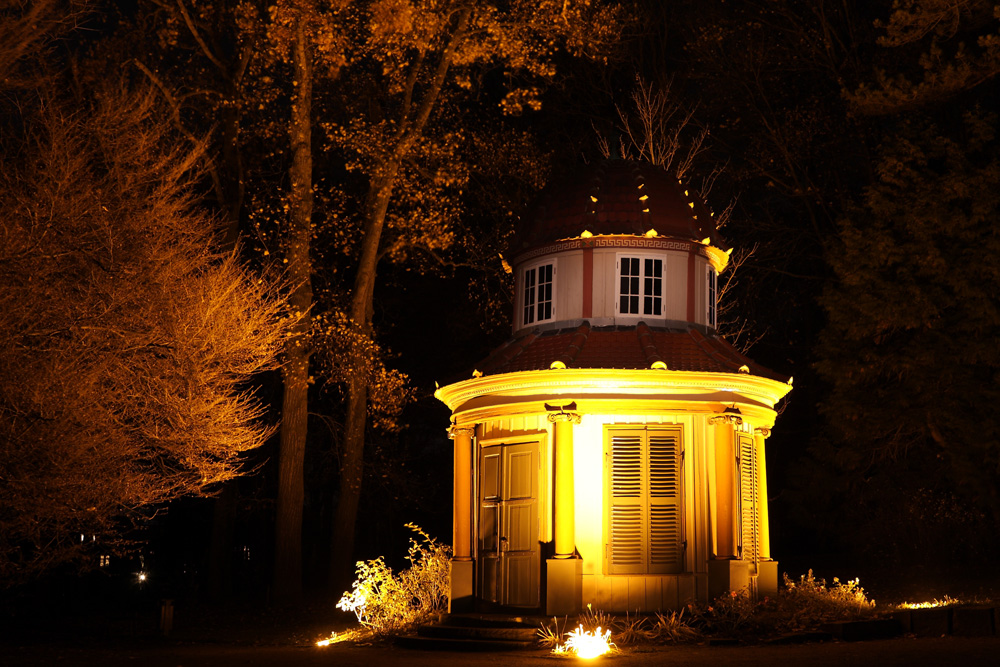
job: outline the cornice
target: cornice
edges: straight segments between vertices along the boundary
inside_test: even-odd
[[[520,252],[512,257],[512,264],[519,265],[537,258],[558,253],[586,248],[627,248],[669,250],[675,250],[697,254],[709,260],[717,272],[722,272],[728,263],[729,257],[728,253],[718,248],[693,241],[687,241],[667,236],[615,235],[597,235],[589,237],[577,237],[558,240],[554,242]]]
[[[438,388],[434,395],[453,411],[473,399],[492,396],[535,396],[554,393],[581,395],[617,395],[639,398],[650,395],[710,394],[721,392],[730,392],[758,402],[771,408],[792,389],[789,384],[758,376],[740,373],[677,371],[660,369],[580,369],[569,368],[525,371],[484,376],[469,379]]]

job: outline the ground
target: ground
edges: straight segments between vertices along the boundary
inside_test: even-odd
[[[0,663],[12,667],[58,665],[117,667],[223,667],[227,666],[256,667],[300,666],[375,667],[402,665],[409,667],[433,667],[447,662],[465,666],[535,665],[550,667],[561,663],[572,664],[577,660],[554,657],[542,650],[506,653],[478,654],[406,650],[389,647],[365,647],[333,646],[322,649],[299,645],[253,647],[230,644],[187,644],[170,640],[109,647],[86,647],[67,645],[0,646]],[[705,646],[681,646],[629,651],[611,658],[601,658],[597,662],[619,667],[679,664],[690,667],[726,665],[730,667],[766,665],[865,666],[961,665],[965,667],[996,665],[1000,651],[1000,638],[943,638],[911,638],[851,643],[832,642],[786,646],[711,647]]]

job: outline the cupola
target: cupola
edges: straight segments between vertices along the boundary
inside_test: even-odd
[[[652,164],[623,160],[606,160],[563,178],[545,191],[536,206],[529,211],[509,253],[516,280],[514,331],[560,329],[587,321],[592,326],[635,326],[641,321],[652,327],[695,328],[707,334],[716,330],[717,276],[728,264],[727,246],[716,229],[713,212],[693,188]]]

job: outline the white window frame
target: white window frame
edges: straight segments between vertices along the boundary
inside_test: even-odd
[[[709,328],[717,329],[718,307],[718,274],[710,263],[706,268],[706,278],[705,282],[706,288],[706,323]]]
[[[521,267],[518,288],[518,309],[520,326],[525,327],[553,321],[556,317],[556,290],[557,262],[553,257]],[[539,270],[547,266],[551,266],[551,280],[546,283],[549,287],[549,298],[543,301],[543,284],[538,282]],[[527,284],[529,272],[533,278],[530,321],[526,310],[529,306],[527,295]],[[546,302],[550,304],[549,318],[541,318],[539,311],[540,304]]]
[[[615,278],[615,311],[617,316],[632,318],[665,318],[666,302],[666,286],[667,258],[664,254],[640,253],[618,253],[616,257]],[[636,295],[638,299],[639,313],[623,313],[621,308],[622,292],[622,262],[627,259],[639,259],[638,291]],[[659,261],[661,265],[659,281],[660,292],[659,297],[659,313],[644,313],[646,298],[656,298],[655,294],[651,295],[647,294],[647,287],[646,260]],[[633,296],[631,293],[625,296]]]

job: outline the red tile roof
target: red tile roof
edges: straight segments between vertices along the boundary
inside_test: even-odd
[[[486,375],[524,371],[549,369],[554,361],[560,361],[568,368],[602,368],[647,369],[656,361],[664,361],[668,370],[729,373],[739,373],[741,367],[746,366],[750,374],[784,382],[789,379],[751,360],[719,336],[702,334],[698,329],[677,330],[650,327],[643,323],[633,326],[592,327],[586,322],[576,328],[540,332],[533,330],[514,337],[495,351],[477,366],[477,370]]]
[[[641,235],[654,228],[658,235],[698,241],[708,237],[716,247],[727,248],[717,231],[708,206],[694,188],[680,183],[666,171],[649,163],[624,160],[606,160],[594,164],[547,187],[536,204],[524,217],[520,232],[512,242],[511,255],[561,239],[578,237],[585,229],[594,235]]]

